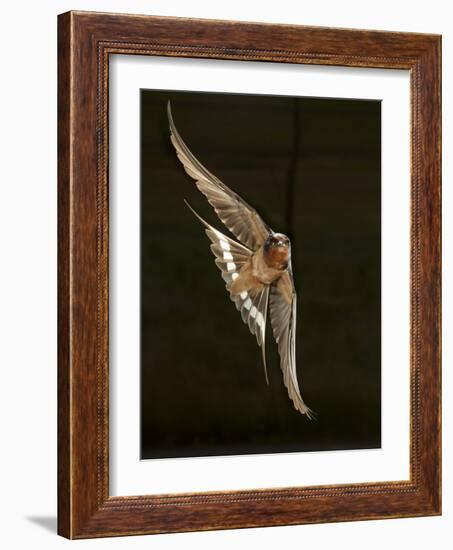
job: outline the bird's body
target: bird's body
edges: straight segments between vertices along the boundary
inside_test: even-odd
[[[271,230],[255,210],[233,191],[206,169],[189,150],[177,131],[168,104],[168,114],[172,141],[178,157],[187,173],[194,179],[198,188],[206,197],[223,223],[239,241],[237,241],[223,234],[208,223],[188,205],[192,211],[205,227],[205,231],[211,242],[211,249],[215,257],[215,262],[221,272],[231,299],[239,310],[243,319],[261,347],[266,380],[268,380],[265,353],[265,340],[267,313],[269,308],[274,337],[277,343],[284,383],[295,408],[301,413],[312,419],[313,413],[305,404],[300,393],[296,371],[295,341],[297,297],[294,284],[291,263],[291,247],[289,237]]]
[[[280,244],[280,241],[273,242],[273,237],[271,233],[268,238],[270,243],[266,247],[266,242],[255,252],[239,271],[238,276],[228,287],[230,294],[235,295],[239,294],[245,290],[255,292],[261,291],[265,285],[269,285],[276,282],[283,276],[287,269],[290,260],[289,239],[282,235],[286,240]],[[291,301],[291,295],[286,296],[289,304]]]

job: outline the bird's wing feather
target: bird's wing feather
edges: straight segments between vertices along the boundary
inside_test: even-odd
[[[258,214],[251,206],[204,167],[191,152],[180,136],[175,126],[171,112],[170,103],[168,103],[168,116],[172,141],[179,159],[183,165],[187,174],[193,178],[199,190],[204,194],[222,222],[242,244],[255,251],[262,245],[271,231]]]
[[[252,252],[246,247],[228,237],[209,224],[200,216],[186,203],[197,218],[202,222],[205,227],[205,231],[212,243],[210,247],[215,257],[215,263],[220,270],[223,278],[226,284],[226,289],[229,290],[231,284],[239,275],[240,270],[252,256]],[[269,286],[266,285],[261,291],[253,293],[245,291],[240,294],[230,294],[231,300],[235,303],[236,307],[240,312],[244,323],[248,325],[250,332],[255,335],[259,346],[261,347],[266,381],[268,381],[265,354],[265,337],[269,292]]]
[[[294,286],[291,269],[289,268],[276,283],[271,285],[270,296],[270,316],[274,337],[278,345],[278,349],[280,357],[280,364],[283,375],[284,383],[288,391],[289,396],[297,410],[309,418],[313,418],[314,414],[306,405],[302,399],[297,379],[295,343],[296,337],[296,309],[297,297]]]
[[[263,364],[266,382],[269,384],[265,351],[265,338],[267,315],[269,292],[269,285],[265,285],[262,290],[252,293],[245,291],[237,295],[230,295],[231,299],[235,302],[237,308],[241,313],[244,323],[248,324],[250,332],[255,335],[259,346],[261,347]]]

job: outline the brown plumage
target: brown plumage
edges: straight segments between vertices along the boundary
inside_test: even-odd
[[[231,299],[241,313],[242,318],[256,338],[261,348],[266,379],[268,382],[265,352],[265,339],[267,312],[269,307],[272,328],[274,337],[277,342],[284,382],[295,408],[310,419],[314,414],[304,403],[299,388],[296,371],[295,341],[297,296],[295,290],[291,265],[291,248],[289,238],[283,234],[273,232],[250,205],[205,168],[190,151],[178,133],[173,120],[169,102],[168,112],[171,140],[179,159],[188,175],[194,179],[196,185],[214,209],[219,218],[239,242],[225,235],[206,222],[188,205],[192,211],[205,227],[205,231],[211,242],[211,249],[215,257],[215,262],[221,272]]]

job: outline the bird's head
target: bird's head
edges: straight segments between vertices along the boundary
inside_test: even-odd
[[[290,246],[290,239],[285,235],[281,233],[271,233],[267,238],[264,244],[265,249],[268,250],[272,248],[280,247],[289,248]]]

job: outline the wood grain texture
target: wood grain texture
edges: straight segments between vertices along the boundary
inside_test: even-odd
[[[70,152],[70,97],[69,33],[70,17],[67,15],[60,17],[58,31],[58,186],[58,532],[70,535],[71,496],[70,451],[71,424],[70,419],[70,341],[69,262],[69,224],[70,170],[69,166]]]
[[[58,380],[59,403],[58,532],[65,537],[75,538],[355,520],[440,514],[440,279],[440,147],[440,36],[400,33],[140,16],[71,12],[59,16],[59,173],[59,361]],[[411,481],[211,493],[125,497],[109,497],[108,482],[108,58],[112,53],[225,59],[384,68],[409,70],[411,75],[411,361]]]

